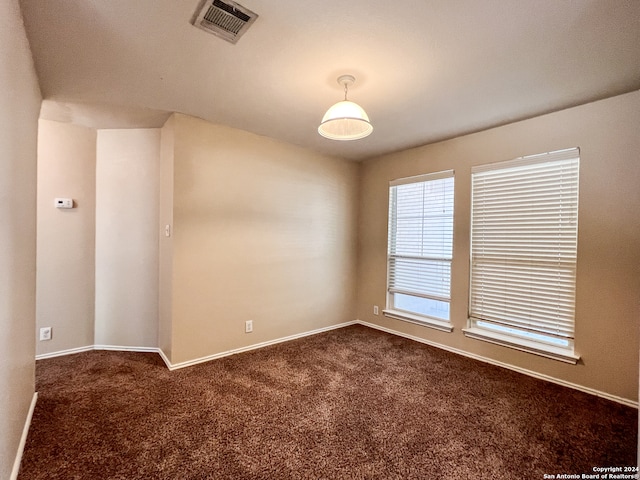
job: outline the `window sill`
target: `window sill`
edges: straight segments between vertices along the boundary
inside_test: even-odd
[[[515,349],[521,351],[534,354],[555,360],[575,365],[580,360],[579,356],[565,349],[526,340],[474,327],[463,329],[464,336],[471,338]]]
[[[424,326],[449,333],[453,331],[453,326],[448,322],[432,318],[415,315],[408,313],[395,310],[383,310],[384,316]]]

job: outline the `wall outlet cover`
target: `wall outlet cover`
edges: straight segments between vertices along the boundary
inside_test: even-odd
[[[52,327],[41,327],[39,331],[39,340],[42,341],[46,341],[51,340],[52,336]]]

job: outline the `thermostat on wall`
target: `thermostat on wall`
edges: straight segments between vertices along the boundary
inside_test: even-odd
[[[55,200],[55,204],[56,208],[60,208],[69,209],[73,208],[73,199],[69,198],[56,198]]]

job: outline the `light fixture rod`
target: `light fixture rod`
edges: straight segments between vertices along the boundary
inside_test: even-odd
[[[355,76],[346,74],[344,75],[339,76],[337,80],[338,84],[343,85],[345,94],[344,99],[347,102],[348,87],[352,85],[355,81]]]

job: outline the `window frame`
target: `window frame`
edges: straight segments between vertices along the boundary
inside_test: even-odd
[[[389,199],[387,222],[388,227],[387,236],[387,252],[386,307],[382,313],[387,317],[392,318],[429,327],[446,332],[453,332],[453,327],[451,321],[450,309],[451,303],[451,267],[453,260],[454,213],[455,197],[455,170],[446,170],[437,172],[396,179],[389,182]],[[428,182],[450,178],[452,183],[450,204],[451,210],[451,252],[448,258],[438,258],[426,256],[402,255],[391,255],[392,222],[392,208],[394,207],[392,197],[392,188],[404,185]],[[409,293],[399,291],[391,286],[392,268],[392,257],[410,258],[415,261],[423,259],[429,262],[447,262],[449,273],[448,281],[449,285],[447,296]],[[396,307],[394,300],[396,294],[402,294],[425,298],[448,303],[449,307],[448,320],[429,315],[400,309]],[[420,221],[424,223],[424,215]]]

